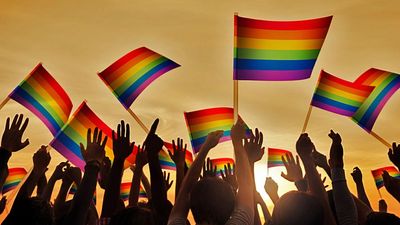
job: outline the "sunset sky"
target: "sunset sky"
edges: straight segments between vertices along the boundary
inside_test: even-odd
[[[223,106],[232,106],[233,19],[234,11],[242,16],[270,20],[299,20],[333,15],[331,26],[310,79],[299,81],[284,82],[240,81],[239,86],[239,112],[250,127],[258,127],[265,135],[264,146],[287,149],[295,152],[295,143],[300,133],[321,68],[346,80],[353,81],[363,72],[372,67],[400,73],[400,31],[400,0],[376,1],[369,0],[335,1],[302,0],[226,1],[187,1],[182,0],[160,1],[129,1],[125,0],[115,1],[59,1],[38,0],[34,1],[0,1],[0,99],[5,98],[38,63],[42,62],[44,66],[64,88],[71,98],[75,109],[85,99],[98,116],[111,127],[115,128],[121,118],[133,126],[133,139],[140,144],[146,135],[96,74],[104,69],[124,54],[136,48],[145,46],[179,63],[181,67],[170,71],[150,85],[138,98],[131,107],[148,127],[156,117],[160,118],[158,134],[167,141],[181,136],[189,145],[189,138],[183,115],[184,111]],[[365,187],[374,209],[378,208],[379,195],[369,170],[391,165],[387,155],[387,148],[349,119],[314,107],[307,130],[319,151],[329,155],[330,140],[327,134],[331,128],[341,134],[345,151],[345,166],[348,183],[352,192],[356,194],[355,186],[350,174],[354,166],[359,166],[363,173]],[[24,151],[13,154],[9,167],[22,166],[28,169],[32,166],[32,154],[43,144],[48,144],[52,139],[52,135],[40,120],[25,108],[14,101],[10,101],[0,112],[0,131],[2,132],[6,117],[22,112],[31,119],[25,136],[30,138],[30,144]],[[386,105],[372,130],[390,142],[399,140],[399,126],[400,94],[395,94]],[[264,192],[263,186],[267,173],[266,156],[256,165],[256,176],[258,191],[262,193],[270,207],[272,203]],[[280,195],[296,187],[279,176],[285,168],[278,167],[269,170],[269,174],[278,182]],[[211,157],[233,156],[231,143],[223,143],[210,152]],[[382,187],[381,192],[389,207],[389,212],[400,214],[400,206]],[[52,149],[52,161],[46,176],[50,176],[55,166],[65,158]],[[131,180],[131,172],[126,170],[123,181]],[[173,200],[172,190],[169,197]]]

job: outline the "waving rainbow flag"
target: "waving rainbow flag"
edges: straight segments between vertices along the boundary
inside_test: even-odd
[[[84,101],[75,112],[72,117],[63,128],[52,141],[50,145],[72,163],[83,170],[85,163],[82,157],[79,144],[82,143],[86,145],[87,132],[90,127],[93,133],[94,128],[98,127],[103,133],[103,138],[105,134],[108,138],[107,143],[105,148],[106,156],[113,160],[114,157],[112,149],[113,145],[112,140],[112,129],[101,120],[88,106],[85,101]],[[135,162],[135,150],[127,159],[125,167]]]
[[[220,143],[231,140],[230,135],[230,131],[233,125],[234,121],[233,108],[225,107],[221,107],[217,108],[212,108],[189,112],[185,112],[184,114],[190,137],[194,153],[196,153],[200,150],[201,146],[205,141],[207,137],[208,133],[219,130],[223,130],[224,131],[223,135],[220,140]],[[250,130],[251,129],[247,128],[247,134],[250,135]]]
[[[356,112],[352,118],[356,123],[368,132],[371,132],[375,122],[380,113],[387,102],[394,93],[399,89],[400,85],[400,75],[395,73],[390,72],[373,68],[367,71],[360,76],[354,83],[371,86],[375,87],[373,91]]]
[[[235,37],[234,50],[234,80],[257,80],[280,81],[308,79],[311,75],[312,71],[328,31],[333,16],[315,19],[296,21],[275,21],[259,20],[235,16],[234,21],[234,33]]]
[[[8,97],[12,99],[24,106],[38,117],[47,127],[54,137],[67,121],[71,112],[72,106],[71,100],[65,91],[59,84],[41,64],[38,64],[33,70],[13,91]]]
[[[23,180],[27,173],[27,171],[23,168],[15,167],[17,168],[9,168],[8,172],[9,172],[8,176],[3,186],[2,193],[3,194],[5,194],[10,191],[16,188],[21,181]]]
[[[267,167],[269,168],[281,166],[284,166],[282,159],[282,156],[284,156],[288,153],[292,153],[290,151],[281,149],[272,148],[268,148],[268,156]]]
[[[216,167],[217,169],[217,175],[220,176],[221,176],[222,171],[226,172],[224,166],[228,166],[228,162],[230,164],[232,169],[233,169],[234,161],[232,158],[214,158],[216,159],[212,159],[211,162],[213,168]]]
[[[311,105],[334,113],[350,117],[354,114],[368,97],[374,89],[373,87],[347,81],[334,76],[322,70],[320,74],[319,81],[312,99]]]
[[[133,183],[129,182],[124,182],[126,183],[121,183],[120,188],[120,198],[124,201],[128,201],[129,199],[131,184]],[[140,198],[147,198],[146,191],[145,193],[144,189],[141,184],[140,186],[139,197]]]
[[[398,170],[395,167],[391,166],[387,166],[389,167],[385,167],[374,170],[371,171],[377,187],[379,189],[384,186],[382,174],[383,174],[383,171],[387,171],[388,172],[390,176],[400,179],[400,174]]]
[[[130,52],[119,59],[103,71],[97,75],[101,78],[114,94],[126,109],[128,109],[134,101],[146,87],[152,83],[156,79],[165,73],[175,68],[180,66],[180,65],[169,59],[145,47],[141,47]]]

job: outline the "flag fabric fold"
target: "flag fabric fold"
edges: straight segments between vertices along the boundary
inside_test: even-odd
[[[24,168],[18,167],[14,168],[9,168],[8,171],[9,174],[8,175],[3,186],[2,193],[3,194],[5,194],[10,191],[15,189],[18,185],[24,178],[26,176],[27,172]]]

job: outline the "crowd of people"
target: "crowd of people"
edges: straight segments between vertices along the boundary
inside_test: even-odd
[[[128,206],[120,198],[120,186],[124,170],[124,161],[134,150],[134,143],[131,139],[129,125],[121,121],[112,137],[107,137],[97,128],[87,130],[87,143],[80,143],[82,157],[86,163],[83,175],[80,169],[71,165],[68,161],[59,163],[48,179],[45,174],[51,158],[46,146],[42,146],[33,156],[33,169],[19,190],[11,209],[2,225],[168,225],[183,225],[190,224],[187,218],[190,210],[197,225],[259,225],[263,224],[272,225],[395,225],[400,224],[400,218],[387,212],[387,206],[384,200],[379,201],[379,212],[374,212],[364,189],[361,170],[357,167],[350,173],[357,186],[357,197],[349,191],[345,177],[342,140],[340,135],[331,130],[328,136],[332,139],[329,158],[317,151],[308,133],[301,134],[296,143],[297,157],[290,153],[282,158],[286,171],[282,176],[298,188],[279,197],[277,184],[270,178],[266,177],[265,190],[275,205],[271,214],[255,185],[254,176],[254,164],[264,156],[263,133],[257,129],[248,137],[244,122],[239,119],[230,131],[235,157],[235,165],[226,165],[220,176],[215,166],[207,155],[218,144],[223,131],[210,132],[190,167],[185,161],[186,145],[180,138],[173,142],[173,152],[169,153],[176,165],[175,190],[175,200],[173,205],[167,198],[167,191],[173,186],[169,175],[162,171],[159,160],[159,154],[165,142],[157,135],[158,118],[153,124],[143,144],[138,146],[135,164],[130,167],[133,173]],[[8,162],[13,153],[24,149],[29,143],[28,139],[22,141],[29,120],[18,114],[13,119],[7,118],[5,130],[1,139],[0,158],[0,188],[2,188],[8,175]],[[400,203],[400,181],[384,171],[383,176],[385,188]],[[97,212],[93,199],[97,183],[105,190],[101,213]],[[388,154],[390,161],[400,169],[400,146],[394,143]],[[317,167],[324,169],[332,181],[332,190],[327,191]],[[105,156],[105,146],[108,138],[112,138],[114,158],[111,160]],[[148,202],[139,202],[139,191],[141,182],[146,190]],[[74,184],[78,186],[77,190],[72,200],[66,201],[70,188]],[[61,186],[54,201],[51,198],[56,181],[62,181]],[[150,180],[145,175],[142,168],[148,164],[150,173]],[[0,203],[0,212],[4,211],[7,199],[3,197]],[[258,204],[263,209],[258,212]]]

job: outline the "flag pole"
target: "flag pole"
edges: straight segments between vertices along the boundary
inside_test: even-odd
[[[0,110],[7,104],[10,99],[10,98],[8,95],[0,104]]]
[[[377,134],[374,132],[372,131],[369,133],[379,141],[389,148],[391,148],[391,147],[390,143],[381,137]]]
[[[305,132],[307,128],[308,123],[311,115],[312,109],[312,105],[310,104],[306,118],[303,125],[302,132],[300,133],[305,133]]]
[[[234,117],[234,122],[235,124],[238,119],[238,96],[238,91],[239,93],[238,86],[238,81],[236,75],[236,66],[237,50],[235,51],[237,41],[236,34],[237,33],[236,29],[237,24],[236,23],[236,17],[238,16],[238,12],[235,12],[234,15],[234,56],[233,75],[233,99]]]
[[[146,133],[149,133],[149,130],[145,125],[135,113],[129,108],[127,110],[135,120],[141,127]]]
[[[383,199],[379,188],[377,189],[379,194],[380,199]]]

